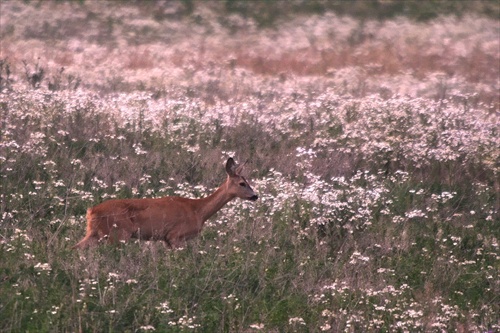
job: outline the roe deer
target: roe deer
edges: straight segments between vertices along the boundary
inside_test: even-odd
[[[193,199],[171,196],[161,198],[127,199],[119,199],[109,200],[88,209],[87,214],[87,228],[85,237],[72,248],[85,248],[91,245],[97,244],[100,239],[107,237],[110,243],[136,238],[144,240],[164,240],[170,248],[176,247],[182,242],[194,237],[201,231],[205,221],[217,212],[227,203],[236,197],[254,201],[259,198],[241,174],[242,166],[237,166],[233,159],[229,158],[226,163],[227,179],[215,192],[205,198]]]

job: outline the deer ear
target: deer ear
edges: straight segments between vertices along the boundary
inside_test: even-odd
[[[229,158],[226,163],[226,168],[225,166],[226,172],[227,174],[232,177],[236,176],[236,171],[237,167],[235,162],[233,158]]]

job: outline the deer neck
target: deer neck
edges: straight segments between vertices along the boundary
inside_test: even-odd
[[[214,193],[204,198],[199,199],[200,208],[198,210],[200,214],[202,219],[202,223],[203,223],[212,216],[223,207],[223,206],[234,198],[234,195],[229,194],[227,190],[227,185],[225,181]]]

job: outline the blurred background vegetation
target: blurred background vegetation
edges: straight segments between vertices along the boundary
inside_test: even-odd
[[[493,18],[500,18],[500,2],[496,0],[429,0],[419,1],[397,0],[259,0],[255,1],[243,0],[223,0],[210,2],[203,0],[173,0],[168,2],[169,6],[178,8],[175,12],[171,12],[166,16],[170,18],[183,16],[192,14],[196,6],[205,5],[218,6],[220,10],[228,14],[237,13],[246,18],[252,18],[261,26],[272,26],[277,20],[284,19],[290,16],[306,14],[323,14],[331,10],[339,15],[346,15],[363,19],[385,19],[403,16],[420,21],[424,21],[435,18],[441,15],[455,15],[460,17],[466,14],[484,15]],[[162,0],[121,0],[122,3],[134,3],[141,6],[157,5]],[[56,2],[64,2],[68,1],[84,3],[90,0],[56,0]],[[158,19],[164,18],[159,14]],[[35,0],[24,0],[30,2]]]
[[[271,24],[277,19],[295,14],[322,14],[328,11],[333,11],[340,15],[347,15],[359,18],[368,18],[385,19],[400,16],[404,16],[414,19],[423,21],[434,18],[440,15],[448,15],[453,14],[459,16],[472,13],[483,14],[498,18],[499,12],[499,1],[491,0],[463,1],[430,0],[420,1],[394,0],[378,0],[374,1],[358,0],[293,0],[289,1],[275,0],[252,1],[238,0],[225,0],[225,7],[228,12],[237,12],[243,15],[252,17],[258,22],[263,25]],[[201,1],[193,0],[183,0],[188,8],[196,5]]]
[[[424,21],[435,18],[441,15],[455,15],[460,17],[466,14],[484,15],[496,19],[500,18],[500,2],[496,0],[429,0],[419,1],[397,0],[258,0],[254,1],[244,0],[221,0],[216,1],[194,0],[170,0],[167,6],[178,9],[163,15],[159,12],[157,19],[181,17],[192,14],[196,6],[207,5],[219,7],[219,13],[237,13],[246,18],[252,18],[261,26],[271,26],[277,21],[294,15],[321,14],[331,11],[339,15],[346,15],[362,19],[387,19],[402,16],[419,21]],[[140,6],[146,6],[157,5],[162,0],[118,0],[117,3],[136,4]],[[54,0],[58,2],[75,2],[84,3],[90,0]],[[42,0],[24,0],[28,3],[42,2]]]

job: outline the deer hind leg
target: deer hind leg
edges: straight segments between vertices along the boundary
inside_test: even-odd
[[[108,236],[108,243],[112,244],[116,244],[120,242],[123,242],[127,241],[132,237],[132,233],[126,230],[121,229],[117,228],[112,228]]]
[[[132,222],[130,218],[122,218],[118,219],[112,219],[108,220],[109,230],[107,234],[108,238],[108,242],[111,244],[115,244],[123,241],[123,242],[127,241],[132,238],[133,234],[137,232],[137,228]]]
[[[94,222],[94,217],[92,211],[93,210],[89,208],[86,215],[87,223],[86,234],[84,238],[78,243],[71,248],[74,249],[83,249],[97,244],[99,238],[98,233],[95,227]]]
[[[96,245],[98,243],[98,239],[97,234],[89,233],[78,243],[71,248],[74,249],[82,249]]]

